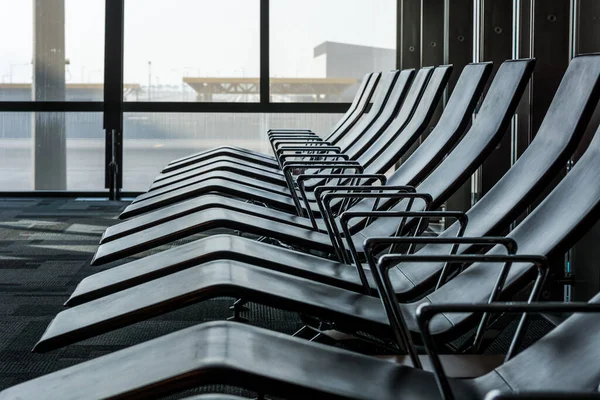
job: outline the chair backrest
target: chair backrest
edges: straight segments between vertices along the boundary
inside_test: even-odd
[[[483,162],[500,141],[507,130],[508,126],[531,75],[535,64],[533,59],[506,61],[500,66],[485,98],[475,121],[465,136],[430,175],[417,186],[417,192],[430,194],[434,198],[430,208],[436,209],[450,196],[453,191],[467,180]],[[363,237],[390,235],[396,231],[398,222],[391,219],[379,219],[358,233]],[[406,202],[401,202],[392,208],[399,211],[406,209]],[[403,185],[392,176],[388,181],[388,185]]]
[[[388,127],[394,125],[399,118],[406,123],[409,119],[428,81],[433,70],[433,67],[426,67],[419,70],[415,75],[398,113]],[[338,144],[341,148],[349,148],[354,142],[353,138],[348,136],[343,137]]]
[[[531,254],[549,256],[564,253],[588,230],[600,219],[600,145],[600,135],[597,131],[587,150],[572,169],[552,191],[508,236],[516,241],[518,245],[517,254]],[[501,265],[497,265],[477,263],[470,266],[440,288],[427,296],[428,301],[432,303],[448,302],[486,302],[497,280]],[[514,262],[507,277],[502,296],[507,298],[524,289],[531,281],[530,277],[536,270],[531,264]],[[468,314],[449,314],[444,317],[456,327],[470,317]],[[495,246],[487,254],[505,254],[505,249]]]
[[[328,141],[337,142],[347,131],[352,125],[362,114],[365,110],[365,104],[363,104],[364,99],[370,98],[380,76],[378,73],[367,73],[363,78],[360,85],[350,106],[344,115],[338,121],[329,134],[324,139]],[[171,161],[165,170],[174,170],[194,163],[194,159],[203,158],[203,154],[193,154]],[[366,104],[368,105],[368,99]]]
[[[527,149],[518,160],[493,188],[468,212],[469,220],[468,232],[477,235],[494,230],[506,228],[538,195],[540,191],[556,177],[576,148],[582,137],[600,98],[600,55],[575,57],[571,62],[564,76],[537,134]]]
[[[435,69],[408,123],[401,131],[385,130],[378,140],[382,143],[382,146],[373,146],[358,160],[366,166],[366,172],[384,173],[390,169],[409,149],[425,131],[443,94],[450,77],[452,70],[452,66],[440,66]]]
[[[469,178],[499,143],[506,132],[534,68],[535,61],[531,59],[506,61],[500,66],[470,130],[461,141],[448,155],[433,172],[418,185],[418,191],[431,194],[435,200],[431,208],[437,208],[461,185]]]
[[[571,390],[597,392],[600,384],[600,321],[598,313],[581,313],[572,315],[550,332],[528,348],[491,373],[496,377],[500,376],[514,391],[555,391],[566,392]],[[600,303],[600,293],[590,300],[590,303]],[[485,384],[489,377],[485,376],[476,380]]]
[[[362,97],[365,93],[367,86],[368,82],[372,79],[373,73],[366,73],[363,77],[355,95],[351,104],[349,108],[333,127],[329,135],[324,140],[330,140],[330,139],[352,115],[356,109]]]
[[[554,178],[574,151],[583,134],[600,97],[600,55],[577,56],[571,63],[565,74],[536,136],[527,149],[500,181],[467,212],[468,223],[463,235],[473,237],[496,234],[507,227],[539,194],[541,190]],[[437,278],[437,273],[441,270],[442,264],[432,264],[425,266],[404,264],[400,267],[403,274],[408,275],[413,282],[427,286],[427,280]],[[425,245],[418,251],[419,255],[449,253],[452,245]],[[439,235],[447,237],[456,237],[459,231],[459,224],[455,223]],[[464,251],[470,246],[460,246],[459,253]]]
[[[397,81],[401,72],[397,70],[383,72],[376,89],[370,100],[368,107],[368,112],[363,113],[357,121],[338,144],[343,145],[344,152],[348,154],[349,149],[355,147],[355,144],[363,138],[369,138],[375,136],[376,131],[371,128],[374,123],[380,120],[383,112],[390,106],[393,108],[395,104],[390,105],[391,94],[396,86]]]
[[[438,123],[434,129],[418,148],[414,151],[410,157],[404,161],[394,173],[394,181],[414,186],[421,182],[443,159],[451,148],[461,139],[472,119],[472,115],[492,72],[493,63],[474,63],[468,65],[464,68],[446,105]]]
[[[326,139],[333,144],[337,144],[350,130],[360,119],[361,116],[367,111],[372,98],[375,92],[382,74],[380,72],[376,73],[373,73],[367,83],[363,94],[360,98],[356,107],[348,119],[341,124],[334,133],[330,134]]]
[[[352,159],[357,159],[363,153],[371,148],[375,142],[394,119],[402,106],[409,91],[411,86],[411,82],[416,72],[412,69],[408,69],[401,71],[390,93],[385,106],[379,116],[368,129],[368,134],[364,134],[350,146],[346,149],[345,153]]]

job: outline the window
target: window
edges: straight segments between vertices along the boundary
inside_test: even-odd
[[[259,0],[125,0],[125,39],[124,82],[133,86],[125,94],[125,101],[141,101],[166,102],[170,101],[203,102],[255,102],[259,101],[260,19]]]
[[[173,159],[219,145],[237,145],[264,152],[270,151],[264,132],[269,128],[310,128],[325,135],[338,119],[345,105],[285,105],[268,103],[334,102],[343,103],[351,101],[365,72],[395,68],[395,0],[382,0],[375,3],[355,0],[302,1],[269,0],[270,24],[270,77],[261,75],[261,10],[265,0],[124,0],[124,131],[122,172],[125,191],[144,191],[163,166]],[[112,60],[104,60],[106,25],[114,33],[120,24],[120,9],[116,7],[106,19],[106,0],[0,0],[0,9],[11,11],[0,14],[0,52],[0,102],[32,102],[21,107],[8,106],[0,115],[0,191],[55,190],[87,191],[104,189],[106,135],[103,127],[104,69]],[[260,103],[260,79],[270,79],[270,98]],[[118,41],[110,42],[107,50],[119,50]],[[116,73],[110,81],[121,79]]]
[[[89,113],[81,112],[65,113],[53,112],[37,113],[15,112],[1,112],[0,117],[0,191],[58,190],[85,191],[99,191],[104,189],[104,133],[102,125],[102,113]]]
[[[204,150],[223,145],[233,145],[267,153],[270,149],[265,133],[268,129],[280,127],[293,128],[309,128],[316,132],[326,135],[342,115],[336,114],[277,114],[229,113],[126,113],[124,119],[124,164],[123,187],[125,191],[147,191],[153,180],[168,163],[176,159]]]
[[[351,102],[360,80],[366,72],[394,69],[396,62],[396,0],[361,1],[357,0],[303,0],[272,0],[270,4],[270,49],[271,97],[273,102]]]
[[[104,61],[104,0],[38,0],[26,1],[0,0],[0,10],[11,10],[0,14],[0,38],[4,38],[0,43],[0,101],[103,101]]]

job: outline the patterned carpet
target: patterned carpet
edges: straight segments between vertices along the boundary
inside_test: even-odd
[[[231,313],[228,308],[233,299],[215,299],[76,344],[44,354],[31,354],[31,349],[54,316],[63,309],[62,305],[82,279],[89,275],[122,262],[95,267],[89,265],[102,234],[107,227],[117,222],[115,218],[127,204],[118,202],[66,199],[12,199],[0,199],[0,390],[51,372],[205,321],[226,319]],[[263,326],[283,332],[292,333],[300,327],[299,318],[294,314],[252,304],[250,316],[252,324]],[[234,388],[214,387],[191,391],[169,398],[176,399],[192,394],[208,391],[226,392],[232,394],[253,395]],[[199,237],[192,237],[185,241],[191,241]]]
[[[195,305],[45,354],[36,354],[29,352],[54,316],[63,309],[62,305],[82,279],[94,273],[128,261],[121,261],[99,267],[89,265],[102,234],[107,227],[117,222],[116,217],[127,203],[79,199],[12,199],[0,199],[0,390],[54,371],[68,367],[205,321],[222,320],[231,315],[229,308],[233,299],[221,298]],[[250,303],[249,319],[251,324],[286,333],[295,332],[301,325],[298,315]],[[168,398],[179,399],[194,394],[209,392],[222,392],[252,397],[256,394],[225,386],[213,386],[185,392]],[[543,318],[535,318],[527,331],[525,347],[554,327]],[[516,324],[512,323],[485,352],[499,354],[506,352]],[[155,249],[153,253],[202,237],[198,235]]]

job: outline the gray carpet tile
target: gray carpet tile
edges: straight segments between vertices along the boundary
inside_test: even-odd
[[[193,305],[140,323],[45,354],[31,354],[31,349],[55,315],[63,309],[62,305],[82,279],[89,275],[128,261],[124,260],[99,267],[90,267],[90,262],[97,248],[99,239],[106,228],[118,222],[116,217],[128,203],[101,201],[82,201],[74,199],[26,199],[0,198],[0,390],[54,371],[68,367],[205,321],[222,320],[232,315],[229,307],[234,299],[220,298]],[[251,312],[247,313],[251,323],[288,333],[294,332],[300,325],[300,319],[294,314],[250,303]],[[195,389],[168,398],[175,399],[201,393],[220,392],[254,397],[255,393],[220,385]],[[134,258],[164,250],[200,238],[197,235],[139,255]]]
[[[28,199],[0,198],[0,390],[54,371],[68,367],[205,321],[222,320],[230,316],[231,298],[217,298],[197,304],[145,321],[45,354],[35,354],[30,351],[54,316],[63,309],[63,304],[81,280],[87,276],[141,257],[168,249],[204,237],[200,235],[194,235],[123,260],[96,267],[89,266],[98,245],[98,241],[106,228],[118,222],[116,217],[128,203],[71,199]],[[301,327],[300,318],[295,314],[251,303],[250,311],[243,314],[251,324],[291,334]],[[254,397],[255,394],[235,388],[220,385],[194,389],[168,398],[178,399],[196,394],[215,392]],[[528,345],[552,328],[534,320],[526,341]],[[511,338],[509,328],[506,334],[500,336],[487,352],[505,352]]]

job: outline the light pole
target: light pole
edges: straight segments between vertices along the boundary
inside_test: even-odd
[[[152,80],[152,62],[150,61],[148,61],[148,101],[151,101],[151,90]]]

